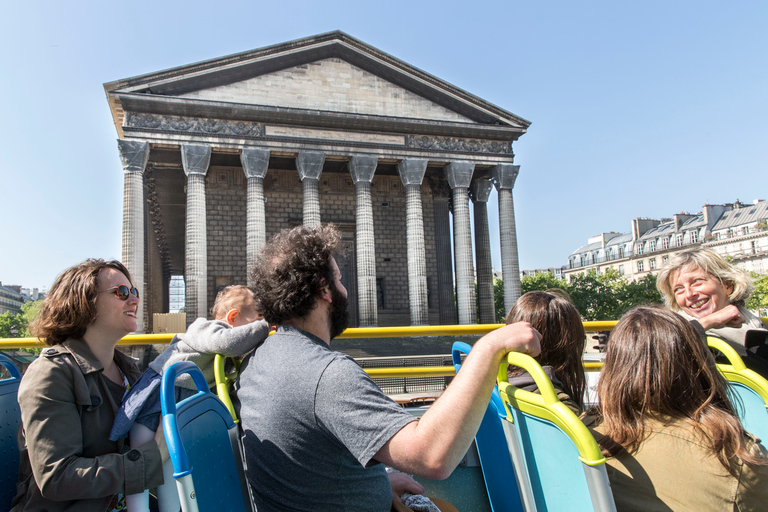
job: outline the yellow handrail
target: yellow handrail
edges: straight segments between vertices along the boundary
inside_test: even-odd
[[[473,324],[471,325],[414,326],[358,328],[350,328],[344,331],[337,339],[427,336],[478,335],[483,335],[504,325],[505,324]],[[168,344],[176,333],[155,333],[153,334],[132,334],[125,337],[117,344],[121,346],[157,344]],[[45,345],[36,338],[0,338],[0,350],[4,350],[20,348],[41,348]],[[585,330],[589,332],[611,330],[617,321],[584,321]]]

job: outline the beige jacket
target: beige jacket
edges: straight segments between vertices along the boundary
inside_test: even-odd
[[[636,453],[630,455],[624,452],[607,460],[607,471],[618,512],[671,512],[765,511],[768,507],[768,466],[754,466],[740,465],[735,476],[730,474],[710,451],[700,443],[691,426],[678,420],[667,424],[653,420],[646,423],[653,431]],[[748,447],[750,452],[768,457],[762,444],[748,439]],[[591,428],[598,442],[602,439],[601,426]]]
[[[46,510],[50,512],[77,510],[104,512],[113,496],[118,493],[134,494],[162,483],[161,455],[154,441],[123,453],[124,441],[111,442],[108,438],[119,404],[115,404],[102,378],[103,367],[83,340],[69,339],[62,344],[46,349],[28,368],[20,384],[19,394],[22,422],[18,437],[21,454],[18,488],[12,512]],[[132,358],[115,350],[115,361],[132,384],[141,375]]]

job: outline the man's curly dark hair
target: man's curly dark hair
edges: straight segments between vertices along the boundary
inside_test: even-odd
[[[251,271],[256,307],[270,325],[278,325],[288,320],[305,317],[315,306],[317,297],[324,285],[335,282],[330,259],[339,255],[341,237],[337,228],[332,223],[314,228],[302,226],[284,230],[268,241],[258,256]]]

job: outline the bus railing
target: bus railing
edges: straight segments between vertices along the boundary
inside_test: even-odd
[[[411,326],[360,328],[349,328],[336,338],[357,339],[368,339],[419,336],[450,336],[483,335],[505,325],[503,324],[475,324],[471,325]],[[433,377],[451,377],[455,375],[454,366],[420,366],[416,367],[365,368],[366,372],[373,378],[381,379],[388,378]],[[154,333],[152,334],[132,334],[121,339],[118,345],[125,346],[160,344],[169,344],[176,333]],[[44,348],[44,344],[36,338],[6,338],[0,340],[0,350],[7,350],[37,348]],[[584,323],[585,331],[604,331],[612,329],[616,321],[590,321]],[[602,362],[584,361],[585,371],[599,371],[602,366]]]
[[[503,326],[505,324],[474,324],[470,325],[405,326],[385,327],[347,328],[337,339],[379,338],[392,337],[483,335]],[[155,333],[151,334],[130,334],[121,339],[118,345],[122,346],[160,344],[168,344],[177,333]],[[0,350],[31,348],[44,348],[44,344],[35,337],[26,338],[0,338]],[[584,321],[585,331],[590,332],[611,330],[617,321]]]

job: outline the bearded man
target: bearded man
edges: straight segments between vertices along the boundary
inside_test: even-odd
[[[342,510],[389,511],[403,490],[417,494],[424,488],[401,472],[388,477],[384,464],[409,473],[440,480],[448,477],[467,451],[484,415],[502,356],[511,350],[538,355],[540,334],[527,323],[510,324],[481,338],[465,361],[460,374],[419,421],[384,394],[351,357],[330,350],[330,342],[348,326],[347,297],[336,260],[341,235],[332,224],[315,228],[299,227],[283,231],[268,242],[256,260],[252,272],[257,309],[277,330],[242,364],[235,405],[241,421],[248,477],[259,512],[283,510],[310,511],[334,511]]]

